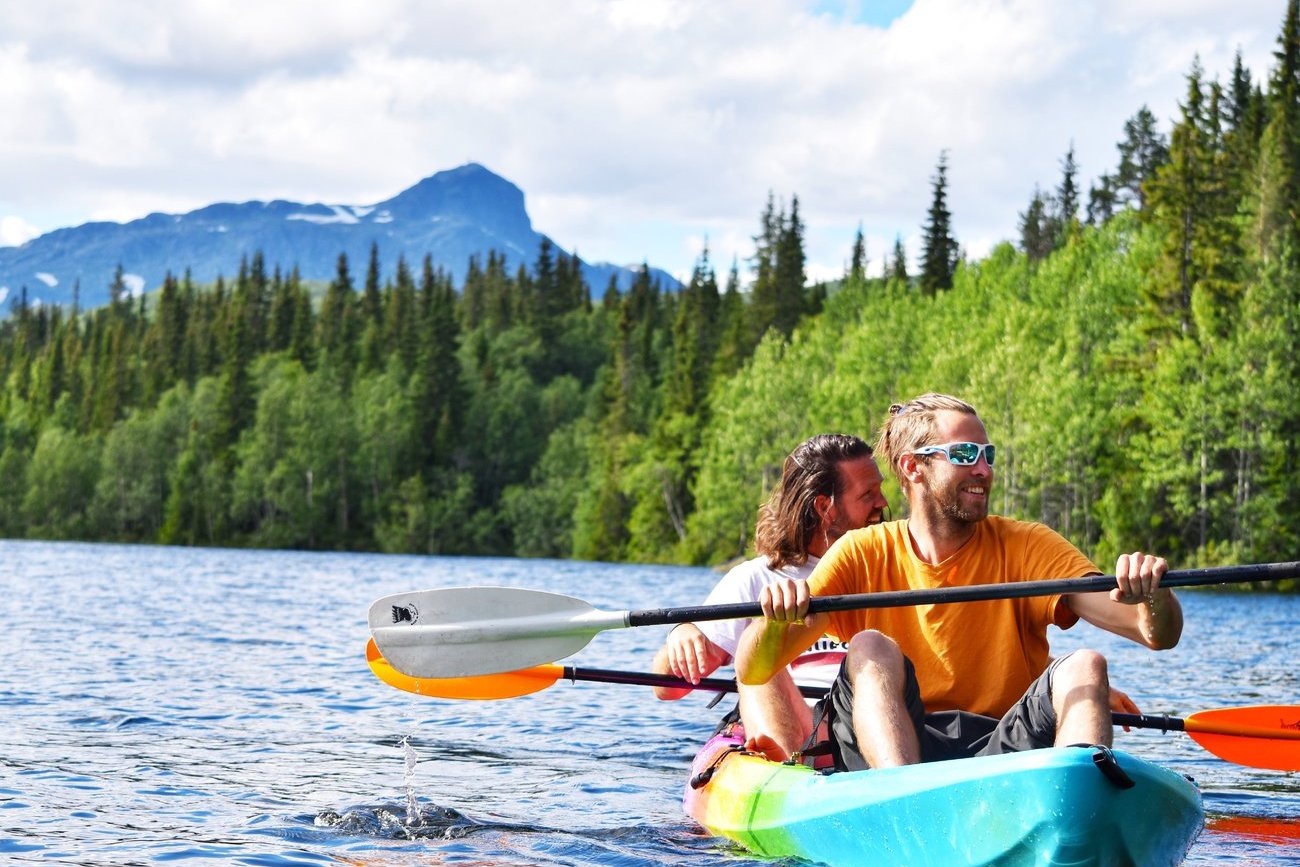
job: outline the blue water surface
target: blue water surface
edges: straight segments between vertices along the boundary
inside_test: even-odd
[[[702,834],[679,810],[688,761],[718,715],[701,696],[660,704],[644,687],[561,683],[536,695],[499,702],[436,701],[393,690],[373,678],[364,660],[367,608],[375,598],[405,589],[498,584],[565,592],[612,611],[696,604],[719,576],[708,569],[563,562],[0,542],[0,863],[94,865],[223,863],[257,865],[752,865],[762,863]],[[1084,626],[1054,636],[1054,650],[1094,645],[1112,660],[1112,677],[1148,711],[1184,715],[1206,707],[1298,702],[1300,681],[1289,646],[1300,618],[1300,599],[1182,592],[1189,625],[1178,649],[1156,655]],[[1195,777],[1203,790],[1210,823],[1189,856],[1188,864],[1300,865],[1300,777],[1218,761],[1182,734],[1136,731],[1116,734],[1121,747]],[[601,632],[571,664],[643,670],[666,628],[638,628]]]

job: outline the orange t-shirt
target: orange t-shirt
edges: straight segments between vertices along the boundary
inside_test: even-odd
[[[1000,718],[1047,667],[1049,651],[1046,629],[1052,622],[1064,630],[1079,620],[1057,595],[1051,596],[832,612],[827,632],[843,641],[862,630],[875,629],[891,637],[913,662],[927,712],[957,709]],[[915,554],[905,521],[897,521],[850,532],[835,542],[808,579],[812,595],[837,595],[1013,582],[1100,574],[1100,570],[1060,535],[1041,524],[990,516],[977,524],[976,534],[955,555],[935,567],[924,562]]]

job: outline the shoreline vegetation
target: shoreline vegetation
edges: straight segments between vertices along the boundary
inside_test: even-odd
[[[1102,564],[1121,550],[1157,550],[1179,567],[1295,559],[1300,551],[1300,64],[1300,9],[1290,0],[1268,79],[1255,81],[1239,60],[1225,83],[1192,64],[1180,113],[1166,139],[1145,107],[1126,125],[1115,172],[1101,175],[1083,204],[1071,147],[1052,193],[1035,190],[1021,219],[1021,237],[974,261],[960,256],[946,202],[949,153],[939,156],[917,274],[909,274],[900,242],[873,277],[860,232],[842,281],[807,286],[799,199],[766,199],[743,293],[739,262],[720,281],[706,249],[684,289],[667,293],[643,271],[628,291],[584,285],[576,262],[544,243],[533,263],[474,258],[460,291],[431,262],[386,264],[376,246],[359,280],[347,259],[317,298],[287,264],[247,257],[233,278],[200,288],[183,275],[136,299],[118,281],[110,304],[92,311],[28,305],[21,295],[0,327],[0,537],[716,564],[749,550],[755,515],[790,447],[812,433],[841,430],[871,439],[890,402],[932,389],[959,394],[978,407],[1000,449],[995,510],[1052,525]]]

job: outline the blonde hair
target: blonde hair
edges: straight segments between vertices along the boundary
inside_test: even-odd
[[[977,416],[976,410],[969,404],[953,396],[930,392],[902,403],[894,403],[889,408],[887,418],[880,430],[875,452],[888,462],[900,484],[905,484],[900,469],[901,456],[932,443],[936,436],[936,416],[939,412],[954,411]]]

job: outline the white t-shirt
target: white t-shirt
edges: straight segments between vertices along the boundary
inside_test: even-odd
[[[704,604],[708,605],[757,601],[762,588],[780,578],[807,579],[820,558],[809,556],[804,565],[787,565],[778,570],[769,569],[767,556],[760,556],[733,567],[710,592]],[[845,654],[845,645],[824,635],[789,666],[795,681],[799,685],[829,687],[835,679]],[[749,618],[698,622],[694,623],[706,637],[733,657],[741,635],[751,622]]]

